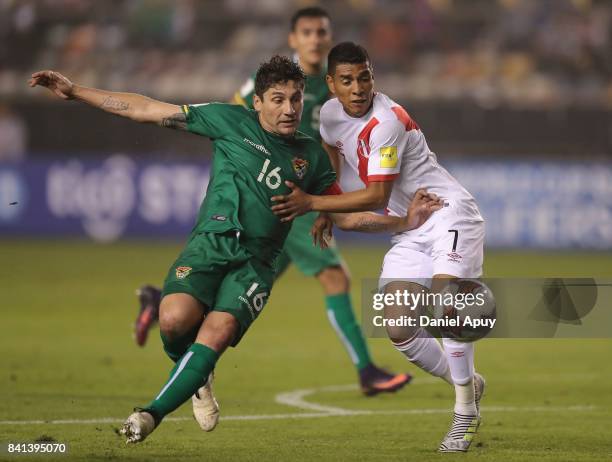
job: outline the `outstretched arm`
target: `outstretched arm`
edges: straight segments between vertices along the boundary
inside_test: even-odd
[[[394,184],[388,181],[372,182],[364,189],[354,191],[337,195],[330,195],[320,196],[308,194],[291,182],[285,181],[286,185],[292,190],[291,194],[274,196],[270,199],[277,204],[270,207],[275,214],[281,217],[282,222],[290,221],[296,217],[312,211],[344,213],[375,210],[386,207]]]
[[[379,124],[371,131],[369,155],[367,165],[367,188],[338,195],[317,196],[308,194],[291,184],[287,184],[292,190],[291,194],[274,196],[271,200],[276,203],[272,208],[273,212],[285,222],[310,211],[331,212],[343,213],[371,211],[386,207],[393,187],[394,180],[399,176],[401,169],[401,155],[407,142],[405,137],[406,128],[400,120],[389,120]],[[338,154],[338,150],[326,142],[324,146],[328,153]],[[321,134],[325,132],[325,119],[321,126]],[[322,137],[331,141],[327,136]]]
[[[377,233],[386,232],[391,233],[402,232],[408,230],[407,217],[399,217],[383,215],[373,212],[358,212],[356,213],[333,213],[330,215],[335,225],[342,230],[347,231],[354,231],[368,233]]]
[[[125,117],[138,122],[149,123],[155,123],[164,127],[179,129],[187,129],[186,118],[182,111],[180,106],[158,101],[139,94],[115,92],[86,87],[75,84],[58,72],[47,70],[34,73],[28,83],[31,87],[42,86],[47,88],[58,97],[67,100],[73,99],[81,101],[110,113]]]
[[[326,242],[331,234],[333,224],[346,231],[355,231],[367,233],[394,233],[408,231],[420,227],[436,211],[441,209],[444,205],[443,200],[433,193],[429,193],[424,189],[418,189],[413,197],[405,217],[386,216],[371,212],[320,214],[311,231],[315,245],[327,246]]]

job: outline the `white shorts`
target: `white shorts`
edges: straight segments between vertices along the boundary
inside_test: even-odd
[[[385,256],[381,273],[381,287],[392,280],[403,280],[430,286],[430,279],[436,274],[445,274],[463,278],[477,278],[482,275],[483,253],[485,230],[484,221],[478,215],[475,219],[471,213],[462,213],[465,208],[460,206],[443,208],[432,215],[427,222],[417,229],[395,235],[392,239],[392,246]]]

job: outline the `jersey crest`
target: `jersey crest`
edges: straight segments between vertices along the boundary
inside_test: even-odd
[[[294,157],[293,160],[293,169],[296,175],[300,180],[303,179],[307,171],[309,164],[310,163],[306,160],[298,157]]]
[[[176,278],[179,279],[183,279],[188,276],[192,269],[191,267],[184,266],[180,266],[176,268]]]

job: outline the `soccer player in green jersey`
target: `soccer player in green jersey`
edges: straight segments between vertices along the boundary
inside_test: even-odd
[[[318,214],[313,212],[296,218],[288,235],[282,252],[275,262],[277,279],[293,262],[304,275],[317,277],[325,294],[325,303],[328,319],[345,347],[357,371],[362,392],[368,396],[383,392],[392,392],[404,386],[411,378],[409,374],[391,374],[375,366],[369,353],[367,345],[355,316],[349,292],[350,286],[349,274],[334,243],[324,249],[312,246],[309,234]],[[319,125],[319,110],[329,97],[329,90],[325,79],[327,54],[332,45],[332,32],[328,13],[320,7],[309,7],[299,10],[292,16],[288,40],[290,48],[294,51],[296,60],[306,75],[303,114],[299,129],[320,142]],[[143,345],[146,341],[148,331],[157,318],[160,292],[155,286],[145,285],[138,290],[140,309],[135,325],[135,337],[138,344]],[[255,94],[255,77],[253,74],[234,96],[234,102],[253,109],[253,98]],[[211,401],[211,406],[219,408],[208,389],[206,399]]]
[[[286,180],[312,194],[337,193],[336,176],[329,159],[317,141],[296,131],[301,119],[305,76],[298,65],[286,58],[276,56],[259,67],[255,83],[254,111],[237,105],[215,103],[179,106],[158,101],[137,94],[113,92],[79,86],[55,71],[41,71],[33,74],[28,85],[45,87],[62,99],[81,101],[105,111],[137,121],[191,132],[214,140],[214,154],[210,182],[195,225],[184,249],[171,267],[165,280],[160,309],[160,327],[165,351],[175,363],[169,378],[157,396],[145,408],[138,408],[128,418],[120,430],[130,444],[144,440],[164,418],[204,387],[218,359],[228,346],[236,346],[262,310],[270,293],[275,274],[273,263],[280,252],[292,224],[279,221],[270,209],[272,195],[289,193]],[[413,205],[404,218],[378,216],[385,231],[402,231],[420,226],[442,204],[425,194],[417,207]],[[358,217],[348,228],[359,230],[362,221]]]

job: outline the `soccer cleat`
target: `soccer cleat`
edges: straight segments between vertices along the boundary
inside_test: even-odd
[[[204,431],[209,432],[215,429],[219,420],[220,410],[218,403],[214,396],[212,385],[214,377],[213,371],[211,372],[205,385],[199,388],[197,392],[192,396],[193,414],[195,419]]]
[[[139,346],[144,346],[146,342],[149,330],[158,321],[159,315],[159,307],[161,299],[161,291],[156,287],[149,285],[145,285],[136,291],[140,306],[139,313],[136,319],[134,327],[134,334],[136,342]]]
[[[439,452],[467,452],[475,435],[479,425],[479,417],[476,415],[465,415],[454,413],[453,421],[450,429],[442,441],[439,448]]]
[[[126,444],[131,444],[141,442],[155,429],[155,423],[152,415],[147,412],[142,412],[138,411],[130,415],[119,431],[120,434],[126,437]]]
[[[486,382],[483,376],[477,373],[474,373],[474,377],[475,399],[475,403],[479,419],[478,423],[480,424],[480,402],[485,390]]]
[[[382,392],[394,392],[400,389],[411,381],[412,376],[408,374],[393,374],[377,367],[373,364],[371,364],[359,371],[359,375],[361,390],[366,396],[373,396]]]

